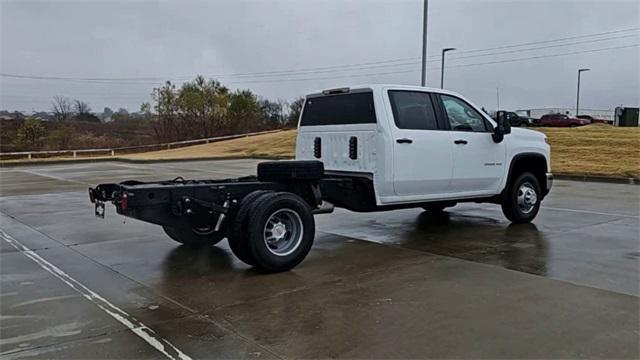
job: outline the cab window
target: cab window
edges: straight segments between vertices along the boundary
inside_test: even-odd
[[[394,121],[396,125],[399,129],[432,130],[437,130],[438,128],[434,107],[431,98],[428,93],[412,91],[399,91],[389,91],[389,97],[393,113]]]
[[[450,129],[456,131],[485,132],[487,131],[486,123],[481,114],[464,101],[455,97],[442,94],[444,95],[440,95],[444,109],[450,125]]]

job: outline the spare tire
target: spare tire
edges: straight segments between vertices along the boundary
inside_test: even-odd
[[[260,181],[293,182],[291,181],[315,181],[321,179],[324,175],[324,167],[322,161],[270,161],[259,163],[257,169],[257,176]]]

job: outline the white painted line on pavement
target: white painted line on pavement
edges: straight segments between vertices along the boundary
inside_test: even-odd
[[[598,215],[605,215],[615,217],[636,218],[640,218],[640,216],[622,214],[614,213],[601,212],[586,210],[571,209],[563,208],[549,207],[545,206],[541,206],[541,208],[550,210],[561,211],[571,212],[582,213]]]
[[[22,169],[21,172],[27,173],[29,174],[47,178],[59,181],[66,182],[70,182],[84,185],[88,185],[88,183],[83,182],[52,175],[43,173],[42,172],[24,169]]]
[[[33,261],[43,269],[57,277],[69,286],[109,315],[111,316],[168,358],[180,360],[192,360],[189,356],[185,354],[167,340],[161,337],[154,331],[135,318],[111,303],[101,296],[85,286],[60,269],[37,254],[0,229],[0,237]]]

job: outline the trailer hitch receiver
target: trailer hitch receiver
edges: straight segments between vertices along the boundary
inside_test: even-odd
[[[104,219],[105,215],[105,206],[104,202],[100,201],[95,201],[95,216],[100,218]]]

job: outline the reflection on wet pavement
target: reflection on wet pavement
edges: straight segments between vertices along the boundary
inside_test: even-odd
[[[191,177],[221,177],[251,174],[257,161],[247,161],[147,164],[82,164],[0,170],[0,228],[85,285],[123,309],[194,358],[559,358],[638,358],[638,315],[640,187],[632,186],[558,181],[533,224],[513,225],[506,221],[496,205],[462,204],[437,214],[415,209],[361,215],[343,210],[316,217],[317,229],[315,244],[307,259],[293,271],[277,274],[261,274],[232,256],[226,240],[211,248],[193,250],[169,240],[160,227],[129,219],[124,221],[110,207],[104,220],[94,218],[86,193],[86,184],[101,181],[119,181],[134,173],[147,180],[187,175]],[[157,358],[160,354],[56,278],[52,277],[14,248],[0,241],[0,305],[3,327],[0,336],[0,353],[8,351],[18,357],[83,358]]]

